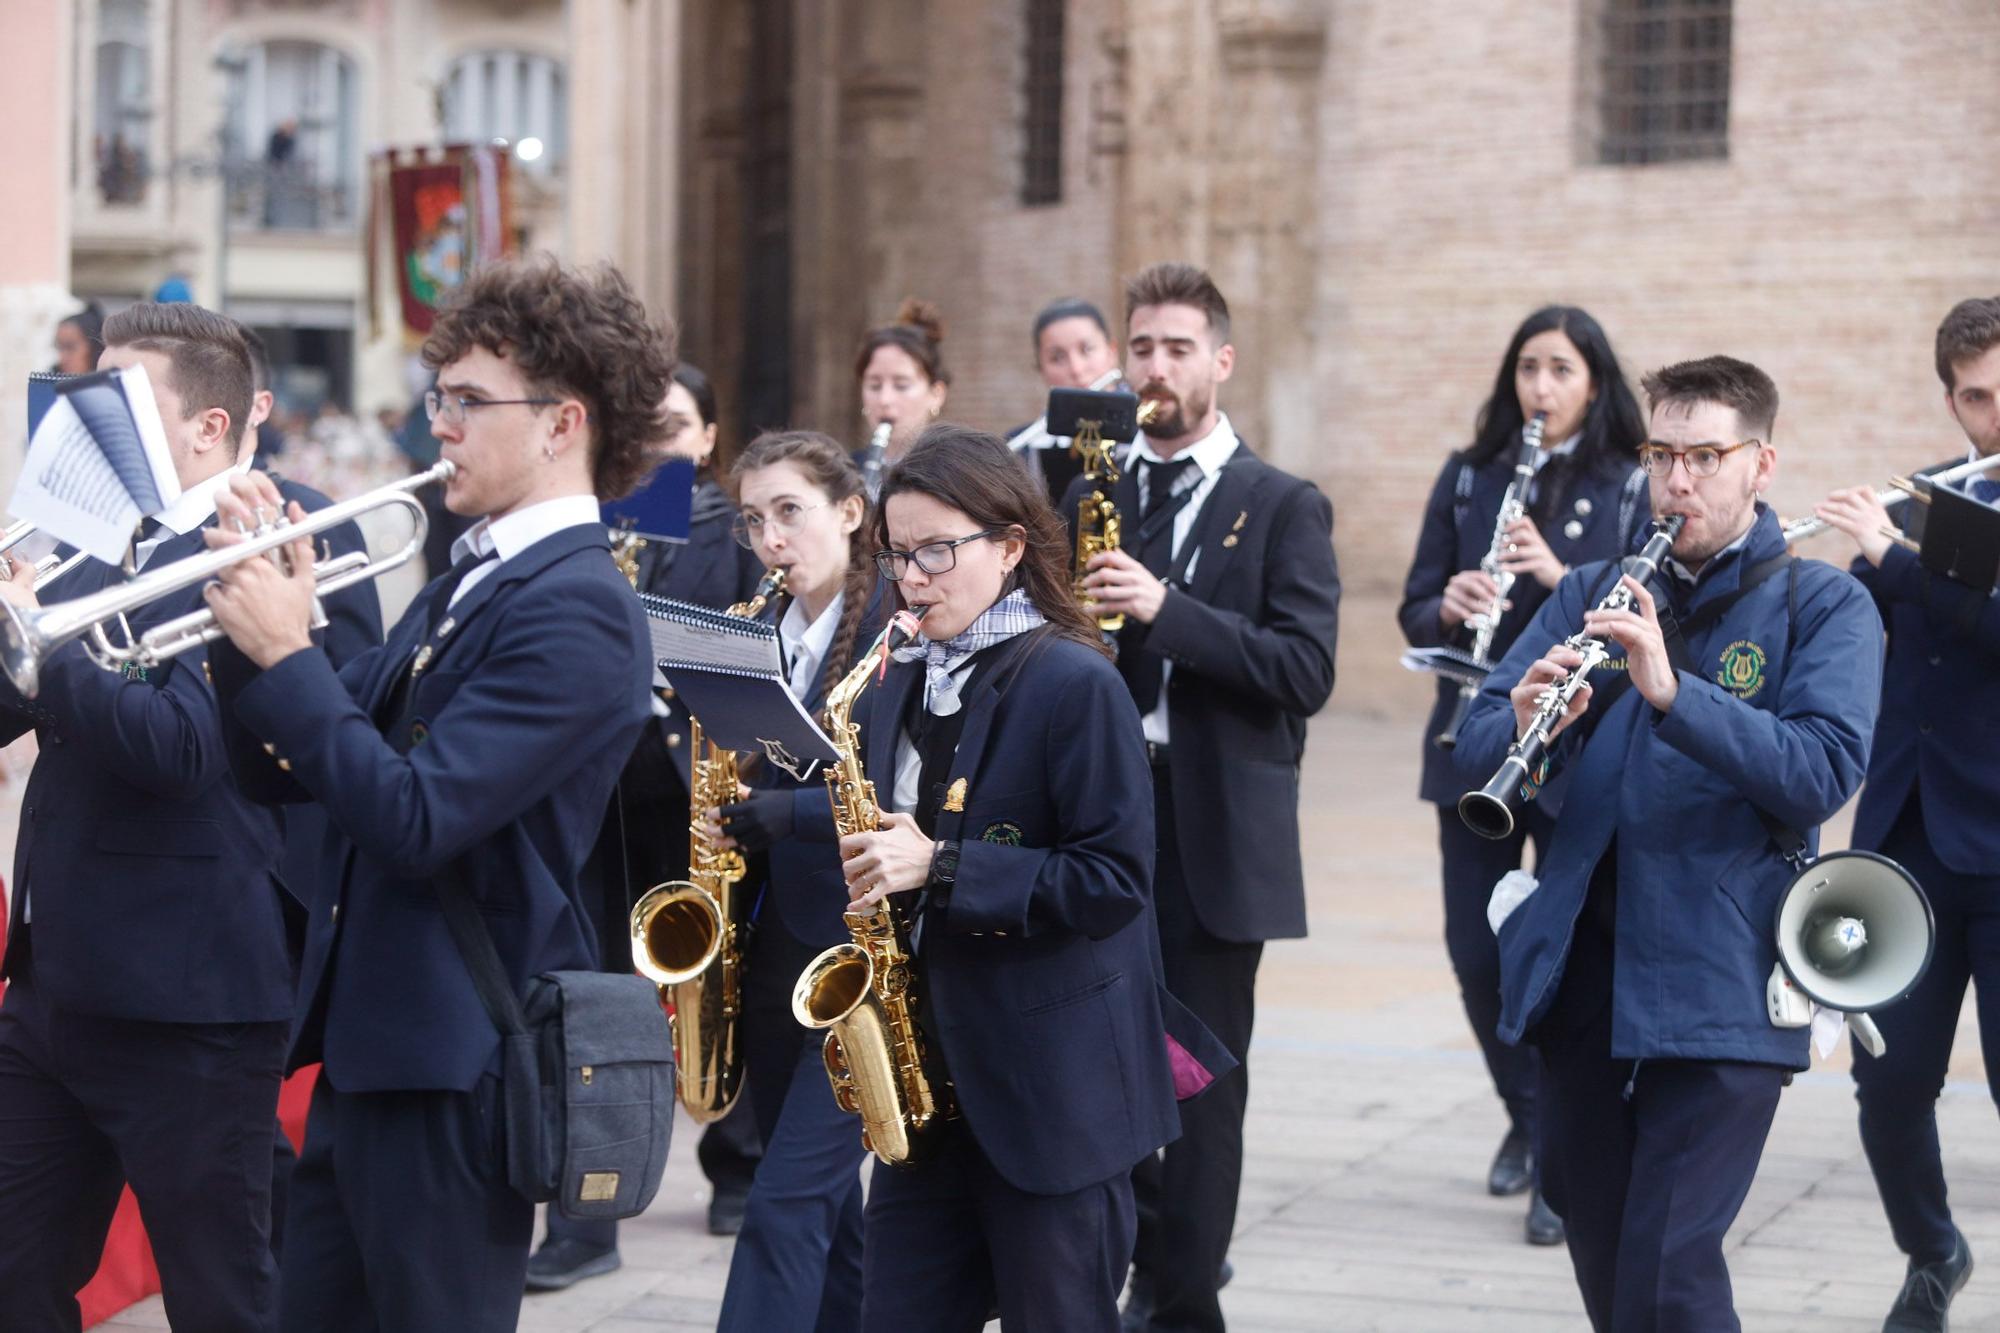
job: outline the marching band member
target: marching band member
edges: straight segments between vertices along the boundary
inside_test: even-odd
[[[1571,565],[1620,555],[1645,517],[1645,475],[1636,465],[1636,450],[1644,436],[1644,422],[1604,331],[1588,313],[1575,307],[1551,306],[1534,312],[1513,333],[1469,447],[1449,457],[1430,495],[1398,614],[1407,640],[1416,648],[1470,642],[1468,622],[1491,611],[1498,595],[1494,581],[1480,566],[1500,542],[1501,568],[1515,577],[1493,637],[1490,662],[1504,652]],[[1532,837],[1539,855],[1546,848],[1550,815],[1532,805],[1507,839],[1490,841],[1470,833],[1454,808],[1463,786],[1439,737],[1450,728],[1462,703],[1459,684],[1440,677],[1435,705],[1423,731],[1421,798],[1436,803],[1443,867],[1445,939],[1468,1019],[1511,1123],[1489,1170],[1488,1190],[1499,1197],[1529,1191],[1534,1181],[1535,1067],[1532,1048],[1504,1046],[1495,1033],[1499,1010],[1498,955],[1485,913],[1487,899],[1498,878],[1521,865],[1525,843]],[[1538,412],[1546,415],[1525,514],[1498,535],[1495,524],[1516,469],[1525,423]],[[1524,1227],[1530,1244],[1561,1244],[1561,1222],[1535,1192]]]
[[[1339,592],[1330,503],[1314,486],[1262,462],[1239,439],[1216,399],[1234,364],[1227,304],[1207,274],[1191,265],[1170,263],[1148,267],[1127,284],[1127,375],[1142,396],[1167,404],[1133,447],[1113,496],[1125,523],[1124,550],[1094,556],[1086,583],[1101,613],[1124,612],[1117,665],[1140,712],[1151,772],[1159,858],[1153,885],[1167,989],[1194,1012],[1240,1063],[1246,1061],[1253,1023],[1255,978],[1265,940],[1305,935],[1305,898],[1298,825],[1299,769],[1308,717],[1326,703],[1333,687]],[[1217,1296],[1237,1205],[1248,1070],[1224,1076],[1215,1091],[1183,1109],[1182,1136],[1157,1164],[1147,1157],[1136,1182],[1141,1238],[1128,1323],[1143,1328],[1220,1330],[1223,1324]],[[1061,506],[1065,517],[1077,514],[1081,478]]]
[[[1861,1136],[1897,1247],[1909,1257],[1907,1278],[1884,1327],[1898,1333],[1945,1329],[1949,1303],[1969,1275],[1972,1255],[1948,1208],[1935,1114],[1968,981],[1976,985],[1989,1088],[2000,1099],[2000,1028],[1988,999],[2000,999],[2000,943],[1986,934],[2000,913],[2000,732],[2000,598],[1927,571],[1915,555],[1884,535],[1891,521],[1870,488],[1838,491],[1817,509],[1819,516],[1856,539],[1861,554],[1852,566],[1889,625],[1889,656],[1873,753],[1855,822],[1853,847],[1881,852],[1907,869],[1921,884],[1935,914],[1936,946],[1927,972],[1905,1000],[1883,1011],[1878,1022],[1887,1046],[1881,1058],[1853,1045]],[[2000,298],[1979,298],[1955,305],[1936,332],[1936,364],[1949,410],[1977,457],[2000,453]],[[1990,473],[1969,483],[1974,498],[2000,501],[2000,482]]]
[[[624,769],[582,877],[586,905],[591,909],[604,970],[625,975],[633,969],[627,919],[633,903],[653,884],[688,878],[689,717],[668,692],[654,700],[654,718],[644,729]],[[761,570],[730,534],[736,511],[710,467],[717,439],[715,396],[707,378],[698,368],[684,362],[676,365],[664,405],[668,434],[649,456],[649,465],[677,457],[698,464],[687,541],[646,541],[632,553],[638,591],[721,609],[749,597]],[[528,1261],[527,1290],[558,1290],[620,1267],[615,1219],[575,1219],[551,1207],[544,1241]],[[709,1210],[710,1231],[733,1232],[755,1163],[756,1135],[747,1103],[704,1129],[698,1155],[715,1188]]]
[[[1861,586],[1821,562],[1790,560],[1778,522],[1760,499],[1775,475],[1776,385],[1757,367],[1716,356],[1648,374],[1649,437],[1641,450],[1654,514],[1686,519],[1652,589],[1627,578],[1629,610],[1599,605],[1621,577],[1614,563],[1587,564],[1566,575],[1485,682],[1462,729],[1457,753],[1461,777],[1485,781],[1533,715],[1541,695],[1583,659],[1563,638],[1580,630],[1624,650],[1572,699],[1562,725],[1584,722],[1550,753],[1565,797],[1538,871],[1539,887],[1499,922],[1502,1042],[1533,1041],[1541,1056],[1542,1187],[1563,1222],[1584,1305],[1595,1330],[1707,1333],[1737,1329],[1722,1241],[1748,1190],[1785,1081],[1807,1063],[1807,1031],[1772,1026],[1764,997],[1776,960],[1776,900],[1795,873],[1779,842],[1816,843],[1817,827],[1856,790],[1865,765],[1880,679],[1881,624]]]
[[[870,330],[863,338],[855,363],[865,427],[871,434],[885,422],[891,426],[884,463],[892,463],[902,456],[926,426],[938,417],[948,396],[951,376],[941,353],[945,329],[939,310],[931,304],[914,298],[904,301],[893,323]],[[866,448],[856,456],[866,465]]]
[[[232,646],[212,650],[216,678],[230,706],[231,759],[240,781],[265,799],[317,798],[331,819],[327,871],[310,911],[291,1057],[294,1066],[322,1060],[287,1223],[278,1320],[283,1329],[513,1330],[518,1319],[535,1209],[508,1185],[498,1148],[499,1036],[446,923],[435,885],[453,875],[476,897],[514,987],[545,971],[590,969],[598,953],[577,877],[646,714],[651,666],[644,614],[610,561],[598,499],[630,490],[662,432],[671,352],[615,270],[580,272],[540,260],[493,264],[470,277],[425,342],[424,358],[440,375],[427,404],[444,457],[460,469],[447,484],[447,505],[481,520],[461,538],[453,569],[422,591],[386,643],[336,672],[305,636],[313,590],[309,541],[294,544],[291,573],[262,558],[232,564],[206,594]],[[224,518],[250,526],[281,503],[268,479],[251,474],[218,502]]]
[[[1130,1168],[1177,1134],[1151,915],[1152,832],[1144,745],[1135,708],[1070,588],[1065,536],[1041,489],[994,436],[940,423],[887,476],[875,532],[879,564],[907,607],[925,609],[920,636],[861,698],[855,716],[883,815],[880,830],[842,839],[848,890],[858,906],[894,893],[921,893],[912,909],[921,1021],[958,1105],[929,1159],[876,1168],[867,1202],[863,1324],[868,1330],[977,1330],[996,1306],[1004,1328],[1113,1331],[1135,1229]]]
[[[820,1053],[821,1039],[792,1016],[792,991],[799,974],[819,951],[848,937],[842,918],[845,902],[825,785],[817,775],[802,781],[766,766],[758,790],[710,815],[709,836],[723,846],[766,855],[767,877],[761,893],[745,882],[758,905],[746,928],[741,1034],[746,1088],[765,1150],[755,1172],[731,1265],[718,1328],[753,1333],[782,1328],[837,1333],[859,1327],[862,1266],[861,1145],[853,1121],[833,1100]],[[812,431],[760,435],[733,463],[730,481],[741,505],[735,532],[761,565],[787,569],[787,600],[777,628],[792,690],[814,713],[879,627],[882,614],[866,521],[869,511],[859,471],[836,440]]]
[[[228,776],[217,700],[198,649],[143,672],[100,670],[78,641],[49,654],[32,704],[0,684],[0,739],[35,729],[41,744],[22,806],[0,1025],[0,1325],[41,1330],[78,1328],[77,1294],[95,1272],[122,1185],[131,1184],[152,1241],[168,1317],[178,1328],[261,1331],[273,1327],[276,1287],[270,1237],[273,1131],[294,989],[276,814],[247,800]],[[137,543],[137,564],[153,569],[198,552],[219,491],[251,455],[241,444],[253,397],[250,355],[233,320],[190,304],[136,304],[105,321],[102,369],[145,368],[183,492]],[[20,609],[97,592],[121,578],[118,566],[90,560],[38,592],[31,563],[12,556],[0,596]],[[192,588],[130,613],[134,633],[201,607]]]
[[[1119,350],[1102,311],[1094,303],[1078,298],[1065,298],[1049,304],[1037,314],[1033,328],[1036,368],[1045,387],[1090,389],[1117,377]],[[1069,456],[1070,440],[1049,435],[1045,414],[1010,433],[1006,442],[1032,473],[1044,482],[1052,503],[1059,501],[1081,469],[1081,462]]]

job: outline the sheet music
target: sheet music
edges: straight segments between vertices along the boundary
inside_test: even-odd
[[[17,518],[35,523],[40,530],[107,563],[122,562],[140,519],[160,512],[179,498],[180,489],[158,410],[143,366],[72,378],[58,386],[56,398],[37,425],[9,510]]]
[[[688,604],[641,593],[653,641],[657,681],[670,685],[709,737],[724,749],[762,754],[775,765],[803,781],[817,764],[836,758],[834,745],[782,676],[775,626]]]

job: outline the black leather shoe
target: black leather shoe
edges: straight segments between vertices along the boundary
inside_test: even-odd
[[[1538,1246],[1553,1246],[1563,1244],[1567,1237],[1564,1222],[1547,1203],[1540,1189],[1536,1188],[1532,1193],[1530,1206],[1525,1221],[1524,1231],[1527,1243]]]
[[[546,1240],[528,1262],[525,1286],[527,1291],[550,1291],[564,1289],[581,1280],[615,1271],[622,1265],[617,1249],[603,1250],[569,1238]]]
[[[1121,1333],[1147,1333],[1154,1307],[1154,1294],[1150,1277],[1142,1271],[1134,1269],[1132,1275],[1126,1304],[1121,1314]],[[1217,1290],[1226,1287],[1234,1277],[1234,1265],[1225,1258],[1218,1275]]]
[[[1973,1267],[1972,1257],[1963,1234],[1955,1230],[1954,1252],[1946,1259],[1919,1266],[1913,1262],[1909,1267],[1904,1285],[1883,1326],[1884,1333],[1947,1333],[1949,1326],[1947,1311],[1952,1299],[1965,1284]]]
[[[1154,1295],[1150,1274],[1135,1268],[1132,1273],[1126,1302],[1121,1313],[1120,1333],[1145,1333],[1150,1323],[1154,1305]]]
[[[747,1194],[738,1192],[717,1190],[712,1197],[707,1213],[707,1232],[716,1236],[732,1236],[739,1233],[743,1225],[747,1201]]]
[[[1527,1191],[1533,1183],[1531,1146],[1528,1134],[1517,1127],[1511,1128],[1499,1147],[1489,1171],[1488,1184],[1489,1193],[1495,1196],[1511,1196]]]

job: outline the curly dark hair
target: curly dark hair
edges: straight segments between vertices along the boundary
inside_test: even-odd
[[[878,548],[890,548],[886,514],[887,501],[900,492],[924,494],[966,515],[978,528],[993,530],[1020,529],[1025,539],[1024,555],[1002,588],[1002,596],[1019,586],[1060,635],[1111,655],[1095,620],[1084,612],[1076,599],[1069,571],[1071,545],[1063,521],[1050,506],[1045,487],[996,436],[965,426],[941,421],[926,428],[905,456],[890,468],[882,483],[872,526]]]
[[[426,366],[436,371],[478,346],[507,357],[521,370],[534,396],[575,397],[585,402],[591,427],[593,490],[602,499],[614,499],[630,493],[658,461],[647,453],[666,433],[664,402],[675,365],[673,329],[654,322],[624,276],[608,263],[580,269],[540,255],[486,265],[476,270],[437,319],[420,352]]]

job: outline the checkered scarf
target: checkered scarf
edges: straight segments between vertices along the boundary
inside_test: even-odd
[[[953,673],[974,653],[1044,624],[1046,619],[1022,589],[1017,588],[988,608],[965,630],[947,641],[937,642],[921,636],[893,653],[900,662],[924,661],[926,670],[926,706],[934,715],[949,715],[959,710],[959,682]]]

